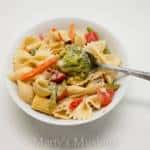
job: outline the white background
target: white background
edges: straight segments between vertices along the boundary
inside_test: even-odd
[[[114,33],[119,37],[124,45],[129,61],[129,67],[150,71],[150,0],[0,0],[0,121],[0,149],[10,150],[40,150],[55,149],[53,148],[66,150],[68,146],[67,142],[68,140],[75,149],[84,149],[119,150],[132,150],[134,149],[139,150],[143,149],[148,150],[150,149],[150,82],[132,78],[129,84],[129,88],[122,102],[111,113],[99,120],[88,125],[85,125],[73,127],[61,127],[46,125],[31,118],[25,114],[13,103],[6,90],[3,75],[5,68],[5,64],[7,61],[7,53],[12,49],[9,49],[17,35],[21,32],[25,31],[29,27],[43,20],[61,16],[71,16],[82,17],[86,19],[91,19],[96,21],[104,26]],[[73,142],[78,144],[78,146],[74,146]]]

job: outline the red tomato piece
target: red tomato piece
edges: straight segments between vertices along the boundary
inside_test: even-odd
[[[96,32],[89,32],[85,34],[85,38],[87,43],[91,43],[90,42],[99,40],[99,38]]]
[[[57,83],[59,83],[63,81],[66,77],[67,76],[63,73],[57,70],[52,70],[51,73],[52,73],[51,77],[51,81],[53,81]]]
[[[101,89],[97,89],[97,95],[99,98],[101,102],[101,106],[104,107],[106,106],[112,102],[112,98],[114,94],[114,91],[112,90],[108,90],[105,92],[99,90]]]
[[[107,91],[110,95],[112,98],[114,95],[115,91],[110,89],[107,90]]]
[[[78,105],[82,102],[83,98],[84,97],[79,97],[81,98],[76,98],[70,103],[69,108],[73,111],[77,106],[78,108]]]

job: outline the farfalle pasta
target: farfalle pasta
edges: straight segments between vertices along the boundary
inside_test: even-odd
[[[11,80],[17,85],[18,91],[18,95],[36,111],[61,119],[72,119],[83,120],[90,119],[94,111],[98,111],[111,103],[114,94],[119,87],[119,85],[116,81],[117,77],[117,73],[109,70],[99,68],[97,64],[99,63],[108,64],[119,66],[121,62],[120,58],[108,48],[107,41],[101,38],[100,33],[95,32],[92,28],[88,27],[82,32],[76,28],[74,24],[70,24],[69,29],[58,29],[55,27],[51,27],[47,33],[43,33],[38,35],[30,35],[26,37],[18,47],[15,55],[13,59],[13,72],[9,76],[10,80]]]

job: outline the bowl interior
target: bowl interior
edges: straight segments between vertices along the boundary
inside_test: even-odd
[[[50,27],[54,26],[58,28],[64,29],[68,29],[69,23],[74,22],[77,29],[80,30],[85,30],[87,26],[91,26],[95,31],[99,33],[101,39],[105,39],[107,42],[109,48],[114,51],[115,50],[119,55],[123,61],[124,64],[126,64],[126,59],[125,57],[123,48],[120,43],[118,39],[102,26],[92,22],[86,20],[75,18],[56,18],[58,19],[49,20],[36,25],[23,34],[16,40],[14,44],[11,48],[9,54],[9,59],[6,60],[10,60],[7,65],[7,70],[6,74],[9,74],[12,70],[13,69],[12,62],[14,53],[19,44],[25,36],[30,35],[36,35],[38,34],[47,32],[50,28]],[[18,95],[16,85],[7,79],[6,80],[6,84],[8,88],[10,94],[15,103],[25,112],[29,115],[36,119],[46,123],[58,125],[75,125],[82,124],[93,121],[101,117],[110,111],[116,106],[121,99],[124,94],[126,86],[126,82],[127,78],[124,78],[120,80],[121,87],[119,89],[116,93],[111,104],[104,108],[100,110],[94,112],[92,118],[88,120],[61,120],[35,111],[31,109],[31,107],[22,100],[20,98]]]

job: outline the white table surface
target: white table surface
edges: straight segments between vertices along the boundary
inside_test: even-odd
[[[43,20],[61,16],[75,16],[95,20],[105,26],[119,37],[124,45],[129,61],[129,65],[134,68],[150,71],[150,4],[150,0],[0,0],[0,73],[0,121],[0,149],[7,150],[34,150],[61,149],[65,150],[74,148],[75,149],[122,150],[134,150],[132,149],[141,150],[150,150],[150,144],[150,82],[132,78],[127,93],[123,100],[110,114],[95,122],[85,125],[73,127],[64,127],[52,126],[41,123],[29,117],[14,104],[9,96],[5,86],[3,75],[5,68],[5,64],[7,61],[7,54],[14,39],[20,32],[24,31],[29,27]]]

